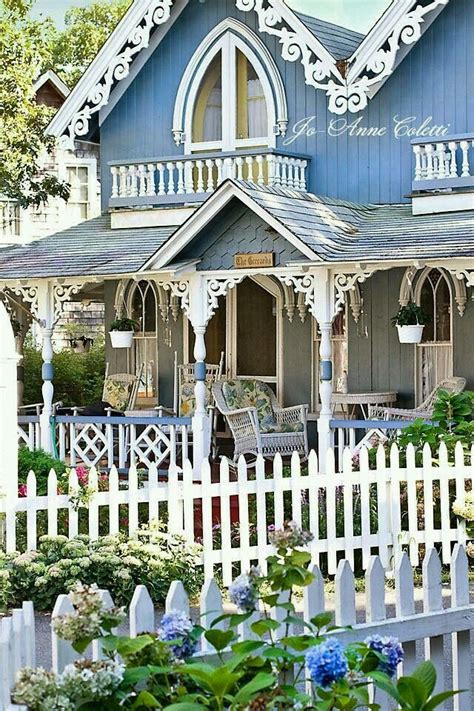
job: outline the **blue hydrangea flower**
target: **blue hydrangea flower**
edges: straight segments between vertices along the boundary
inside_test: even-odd
[[[229,588],[229,595],[230,601],[238,607],[240,611],[248,612],[255,611],[257,604],[257,594],[258,592],[255,577],[255,573],[243,574],[236,578]]]
[[[176,641],[176,644],[171,645],[171,650],[175,658],[179,660],[183,660],[188,658],[193,655],[197,648],[197,642],[190,636],[193,629],[193,624],[183,611],[173,610],[163,616],[158,631],[158,637],[161,641],[172,642]]]
[[[341,643],[336,640],[328,639],[320,645],[310,648],[306,655],[306,668],[309,673],[312,680],[315,684],[323,688],[329,688],[333,682],[343,679],[347,673],[349,669],[348,663]]]
[[[383,661],[379,660],[378,670],[392,677],[394,677],[397,667],[403,659],[404,653],[402,646],[396,637],[382,637],[378,635],[374,635],[369,637],[365,640],[365,644],[371,649],[383,655],[387,659]]]

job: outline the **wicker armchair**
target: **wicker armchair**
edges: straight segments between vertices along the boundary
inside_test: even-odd
[[[413,409],[389,408],[384,408],[376,406],[369,407],[369,419],[373,420],[377,419],[388,420],[414,420],[419,418],[429,420],[432,418],[434,406],[440,390],[444,390],[454,394],[462,392],[466,386],[466,379],[459,377],[451,377],[439,383],[426,399],[417,407]]]
[[[295,451],[306,459],[308,455],[307,421],[308,405],[302,405],[286,408],[281,408],[272,390],[267,384],[260,381],[243,379],[231,381],[217,381],[212,388],[215,403],[218,409],[226,418],[233,436],[235,445],[234,454],[234,462],[242,455],[250,454],[255,456],[259,454],[265,457],[273,457],[279,452],[282,456],[290,455]]]

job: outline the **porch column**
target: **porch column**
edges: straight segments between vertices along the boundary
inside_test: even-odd
[[[19,358],[16,353],[14,337],[9,316],[3,304],[0,301],[0,450],[1,454],[0,461],[0,497],[5,497],[6,508],[7,512],[13,510],[9,505],[10,500],[17,498],[18,484],[18,446],[17,423],[17,400],[16,371]],[[3,543],[3,532],[0,525],[0,543]],[[14,539],[9,546],[8,551],[14,550]],[[2,507],[2,501],[0,501],[0,511]]]
[[[53,402],[54,390],[53,381],[54,371],[52,363],[53,353],[52,342],[52,338],[54,323],[54,308],[53,287],[48,281],[38,287],[38,318],[41,324],[42,357],[43,361],[42,370],[42,378],[43,382],[42,387],[43,405],[40,417],[40,430],[41,448],[47,452],[51,453],[54,451],[51,433],[51,419],[53,412]]]
[[[194,274],[190,279],[189,286],[189,304],[188,315],[192,325],[195,336],[194,354],[195,362],[195,400],[196,404],[195,411],[192,421],[193,441],[193,463],[194,475],[196,479],[201,479],[201,469],[203,461],[209,458],[211,438],[211,423],[207,408],[206,363],[206,353],[205,336],[208,319],[207,298],[207,284],[205,278]]]
[[[321,408],[318,423],[318,438],[319,446],[320,466],[323,467],[325,462],[325,455],[327,451],[332,445],[332,441],[330,423],[332,415],[333,374],[332,351],[332,321],[319,322],[319,327],[321,335],[319,354],[319,393],[321,404]]]

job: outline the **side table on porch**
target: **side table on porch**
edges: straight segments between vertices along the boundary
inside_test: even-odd
[[[360,407],[364,419],[369,419],[369,408],[373,405],[390,405],[396,402],[397,398],[397,392],[392,391],[386,392],[347,393],[341,393],[335,392],[332,396],[332,401],[333,405],[341,405],[344,414],[348,419],[352,419],[356,418],[357,407]]]

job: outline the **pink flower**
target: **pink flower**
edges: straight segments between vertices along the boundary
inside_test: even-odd
[[[26,497],[27,495],[27,488],[26,484],[20,484],[18,488],[18,496],[21,497]]]

